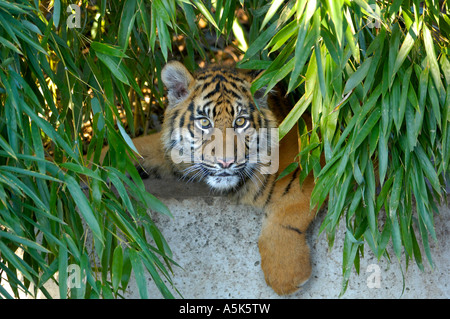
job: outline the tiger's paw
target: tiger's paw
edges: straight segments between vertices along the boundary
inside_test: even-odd
[[[300,288],[309,278],[311,274],[311,266],[309,256],[309,248],[306,242],[305,236],[300,230],[282,226],[277,229],[265,230],[260,237],[259,242],[259,248],[261,256],[261,267],[264,273],[266,282],[277,294],[282,295],[292,294]]]

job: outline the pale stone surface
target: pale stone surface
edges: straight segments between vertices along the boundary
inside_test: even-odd
[[[266,285],[260,265],[260,258],[257,244],[263,213],[251,207],[235,204],[227,198],[213,195],[204,185],[187,184],[171,181],[163,183],[159,180],[146,180],[148,190],[158,196],[170,209],[175,218],[158,215],[154,216],[173,253],[173,258],[182,268],[174,268],[173,282],[184,298],[280,298]],[[450,246],[446,239],[450,230],[450,208],[443,205],[435,221],[439,247],[431,241],[432,253],[436,269],[432,270],[423,255],[425,271],[421,272],[412,260],[405,274],[405,288],[402,295],[403,285],[402,272],[396,259],[392,256],[392,264],[385,259],[377,260],[366,246],[365,257],[361,260],[360,275],[353,271],[347,291],[342,298],[450,298]],[[341,290],[342,280],[342,251],[345,232],[341,229],[337,234],[334,247],[329,251],[325,235],[318,236],[319,228],[325,212],[322,210],[308,232],[312,258],[313,270],[311,278],[297,293],[283,298],[338,298]],[[126,298],[139,298],[138,292],[134,282],[131,280]],[[149,278],[149,296],[160,299],[161,295]],[[378,289],[374,278],[378,272],[380,280]],[[401,267],[405,268],[404,261]]]
[[[286,298],[297,299],[320,298],[338,298],[341,290],[342,280],[342,252],[345,233],[342,229],[338,231],[333,249],[329,251],[325,235],[318,236],[319,228],[325,212],[320,212],[317,218],[308,231],[308,235],[311,251],[313,270],[310,280],[295,294],[283,297],[278,296],[266,285],[260,265],[260,258],[257,244],[263,213],[251,207],[236,204],[226,198],[212,194],[204,185],[150,179],[145,181],[148,190],[162,200],[172,212],[173,218],[155,214],[155,220],[173,252],[173,258],[182,268],[174,267],[173,281],[175,286],[184,298]],[[361,260],[360,275],[353,271],[347,291],[341,298],[450,298],[450,245],[446,239],[450,232],[450,210],[448,206],[440,206],[440,215],[435,217],[435,225],[439,246],[430,240],[435,269],[432,270],[423,255],[425,271],[421,272],[413,261],[405,274],[405,288],[403,292],[402,272],[397,261],[392,256],[392,263],[374,258],[369,248],[365,246],[365,257]],[[133,275],[125,294],[125,298],[140,298]],[[146,279],[150,298],[161,298],[162,296],[150,278]],[[54,298],[59,298],[58,288],[53,283],[45,286]],[[379,286],[370,288],[374,282],[375,273],[379,273]],[[180,297],[172,288],[175,297]],[[44,297],[39,293],[38,298]],[[403,269],[406,263],[402,262]]]

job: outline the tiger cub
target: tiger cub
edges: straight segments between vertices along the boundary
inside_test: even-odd
[[[249,72],[229,67],[211,66],[192,74],[180,62],[171,61],[162,69],[162,80],[167,90],[168,101],[161,132],[134,139],[134,143],[142,157],[139,163],[144,170],[156,172],[161,176],[173,175],[204,181],[214,190],[235,196],[239,203],[252,205],[264,210],[265,216],[258,244],[261,257],[261,265],[267,283],[280,295],[293,293],[310,278],[311,265],[305,233],[316,213],[310,209],[309,203],[314,181],[309,175],[300,187],[298,179],[300,168],[278,180],[279,173],[294,161],[299,151],[297,133],[295,128],[278,143],[277,126],[286,114],[288,103],[274,91],[266,96],[259,91],[252,96],[250,89],[254,76]]]

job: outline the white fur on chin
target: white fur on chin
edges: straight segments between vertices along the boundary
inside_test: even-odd
[[[206,183],[212,188],[219,191],[226,191],[231,189],[237,186],[240,180],[238,176],[208,176],[206,179]]]

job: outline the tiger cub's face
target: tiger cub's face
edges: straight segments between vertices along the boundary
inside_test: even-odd
[[[250,91],[252,76],[234,69],[221,67],[210,67],[192,75],[180,62],[170,62],[162,69],[162,79],[168,91],[168,104],[165,115],[162,137],[165,150],[179,172],[186,178],[204,180],[211,188],[221,191],[236,190],[248,180],[252,180],[255,184],[262,183],[261,174],[268,174],[276,172],[278,168],[278,138],[275,118],[267,106],[267,97],[257,97],[258,108]],[[258,92],[255,96],[262,95]]]

